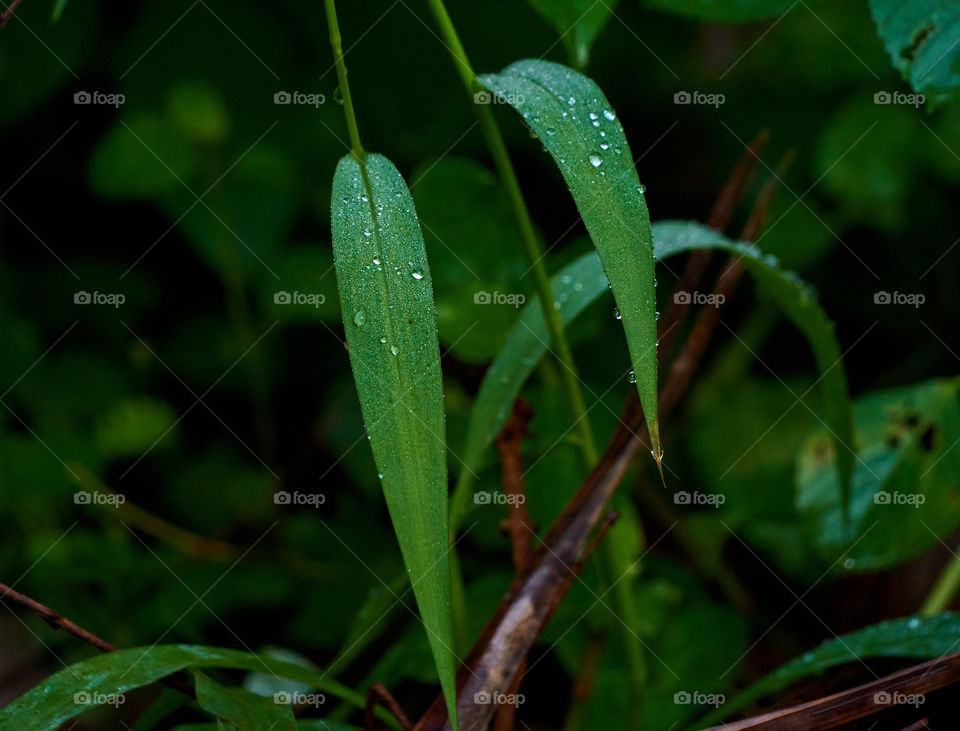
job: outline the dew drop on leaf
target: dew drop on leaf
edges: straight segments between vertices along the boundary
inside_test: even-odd
[[[616,118],[616,116],[614,112],[610,110],[604,110],[603,115],[606,119],[610,121],[614,121]]]
[[[598,167],[602,164],[603,160],[599,155],[595,154],[591,154],[588,159],[590,163],[594,168]]]
[[[364,325],[365,319],[365,312],[361,309],[356,312],[354,318],[353,318],[355,325],[360,326]]]
[[[628,382],[634,385],[637,381],[636,375],[634,370],[631,370],[628,375]]]
[[[411,273],[411,276],[416,280],[421,280],[424,278],[424,274],[421,271],[417,270]]]
[[[400,348],[396,345],[392,345],[390,348],[392,354],[395,356],[400,352]]]

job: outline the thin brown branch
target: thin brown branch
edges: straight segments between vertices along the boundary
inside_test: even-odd
[[[0,583],[0,599],[9,599],[32,612],[41,618],[54,628],[65,631],[83,641],[104,652],[115,652],[117,647],[79,626],[56,611],[17,591],[4,584]]]
[[[765,729],[769,731],[799,731],[803,729],[829,729],[888,710],[897,704],[907,703],[911,699],[949,685],[960,682],[960,652],[946,657],[925,662],[848,690],[805,703],[743,720],[714,727],[704,731],[741,731],[745,729]]]
[[[21,4],[22,0],[12,0],[9,5],[0,16],[0,30],[4,27],[13,19],[16,8]]]
[[[63,630],[103,652],[116,652],[118,648],[89,631],[81,627],[54,610],[0,582],[0,600],[8,599],[34,613],[56,629]],[[165,685],[179,691],[192,698],[196,697],[193,691],[181,678],[175,676],[171,676],[158,681]]]
[[[521,454],[521,447],[527,433],[527,427],[533,413],[527,401],[519,397],[513,404],[511,416],[495,440],[495,445],[500,458],[503,489],[508,497],[508,514],[507,527],[511,542],[514,566],[516,575],[520,574],[529,562],[533,552],[532,541],[535,534],[526,503],[524,469]]]
[[[378,682],[368,688],[367,694],[364,727],[365,731],[374,731],[376,721],[374,711],[378,703],[384,706],[397,720],[405,731],[412,731],[414,725],[405,714],[401,706],[383,685]]]

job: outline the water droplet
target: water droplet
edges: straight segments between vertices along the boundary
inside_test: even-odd
[[[332,95],[334,100],[337,104],[342,106],[344,103],[343,94],[339,85],[334,90]]]
[[[360,326],[364,325],[365,319],[365,312],[361,309],[356,312],[354,317],[354,321],[355,325]]]
[[[365,229],[363,233],[364,237],[370,237],[372,236],[372,232],[368,229]]]
[[[596,113],[592,112],[589,113],[589,118],[592,120],[598,120],[598,116]]]
[[[400,352],[400,348],[396,345],[392,345],[390,348],[391,353],[395,356]]]
[[[628,375],[628,382],[632,384],[636,384],[637,380],[635,373],[632,369]]]
[[[657,320],[658,321],[660,317],[660,313],[659,311],[655,311],[655,320]]]
[[[851,569],[855,566],[855,562],[854,559],[849,558],[845,560],[844,559],[843,565],[845,569]]]
[[[573,106],[576,104],[576,99],[573,97],[569,97],[567,101],[568,105]]]
[[[618,307],[615,306],[614,311],[614,315],[616,320],[621,320],[622,318],[621,314],[618,308]]]
[[[553,136],[555,133],[555,129],[552,127],[548,127],[546,130],[546,134],[549,136]]]
[[[411,273],[411,276],[416,280],[421,280],[424,278],[424,274],[420,271],[416,270]]]
[[[920,620],[916,617],[914,617],[909,620],[907,624],[909,629],[913,630],[918,628],[920,625]]]
[[[608,121],[613,121],[617,118],[614,112],[610,110],[604,110],[603,115]]]
[[[643,194],[644,194],[646,190],[646,186],[642,183],[637,189],[638,193]]]
[[[600,146],[601,150],[605,150],[609,149],[610,145],[606,142],[602,142],[599,146]]]
[[[360,200],[364,202],[369,202],[369,199],[367,195],[363,194],[360,196]]]
[[[602,164],[603,160],[599,155],[595,154],[590,154],[588,159],[591,165],[596,168]]]
[[[382,480],[383,478],[383,473],[378,473],[378,478]]]
[[[382,344],[386,344],[387,340],[388,339],[384,336],[382,336],[379,340],[380,343]]]
[[[381,261],[378,257],[374,257],[373,260],[372,259],[374,265],[380,265]]]

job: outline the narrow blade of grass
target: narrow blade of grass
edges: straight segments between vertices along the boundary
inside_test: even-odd
[[[422,235],[408,188],[397,169],[383,156],[373,154],[342,157],[334,176],[332,208],[334,258],[349,355],[363,415],[388,508],[450,710],[455,709],[455,664],[451,623],[449,566],[447,556],[447,481],[445,427],[439,349],[433,291]]]

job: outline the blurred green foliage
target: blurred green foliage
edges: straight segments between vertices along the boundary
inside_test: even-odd
[[[322,14],[315,2],[69,2],[51,23],[52,2],[25,0],[0,36],[0,119],[5,141],[0,201],[0,394],[1,578],[120,647],[176,642],[292,650],[322,668],[362,644],[333,674],[352,688],[381,681],[414,717],[430,703],[437,683],[380,491],[343,345],[329,234],[331,176],[346,139]],[[704,709],[673,702],[677,692],[728,693],[837,632],[917,609],[928,586],[911,585],[912,565],[951,536],[960,520],[956,317],[960,310],[957,187],[960,182],[960,112],[949,104],[957,89],[956,7],[951,3],[606,2],[617,17],[593,10],[561,42],[559,28],[582,3],[456,2],[449,7],[478,72],[498,71],[521,57],[585,65],[623,122],[654,219],[704,217],[746,144],[765,128],[772,133],[748,201],[790,150],[797,154],[779,186],[758,246],[813,283],[837,331],[856,410],[852,522],[842,523],[830,435],[808,345],[745,280],[728,304],[690,396],[664,427],[667,519],[647,494],[655,473],[645,461],[631,469],[617,496],[638,513],[651,549],[627,580],[643,612],[635,632],[649,648],[650,690],[643,707],[649,729],[691,720]],[[408,180],[421,222],[436,290],[451,473],[459,473],[472,397],[518,314],[515,307],[475,307],[475,291],[533,294],[511,215],[466,100],[423,2],[372,0],[340,7],[354,94],[366,146],[388,154]],[[584,651],[594,641],[604,647],[584,713],[591,728],[624,726],[625,662],[617,618],[592,592],[600,580],[592,563],[565,599],[532,658],[519,717],[559,729]],[[557,363],[545,359],[522,392],[535,411],[524,450],[530,511],[542,534],[584,479]],[[496,110],[545,245],[551,274],[589,249],[576,208],[553,163],[511,111]],[[612,433],[626,393],[629,356],[610,298],[589,307],[569,331],[600,443]],[[475,510],[458,545],[469,596],[471,632],[477,635],[511,580],[509,543],[500,530],[503,508]],[[188,553],[162,527],[131,524],[111,503],[76,503],[75,494],[101,485],[178,529],[232,546],[241,561],[213,559],[202,540]],[[24,633],[37,650],[28,664],[46,676],[92,651],[34,619],[7,617],[4,634]],[[803,591],[828,574],[807,600],[829,625],[796,618],[765,632],[782,609],[766,592],[773,574]],[[855,599],[863,571],[909,586],[851,616],[837,596]],[[734,566],[760,610],[740,607],[723,580],[703,566]],[[682,263],[658,267],[660,310],[665,312]],[[500,480],[496,455],[488,450],[476,487],[495,491]],[[672,491],[725,496],[722,506],[675,504]],[[725,95],[720,106],[673,103],[683,91]],[[878,504],[878,491],[926,498],[921,506]],[[276,491],[323,497],[322,505],[275,503]],[[75,103],[75,94],[123,94],[120,105]],[[159,727],[200,720],[197,713],[174,706]],[[121,728],[116,713],[83,717],[87,728]],[[128,723],[155,698],[147,693],[120,710]],[[678,536],[684,527],[700,541],[694,555]],[[728,231],[734,237],[748,214],[743,204]],[[920,305],[896,304],[895,295],[924,295]],[[214,676],[226,686],[242,684],[236,674]],[[119,307],[94,297],[122,293]]]

